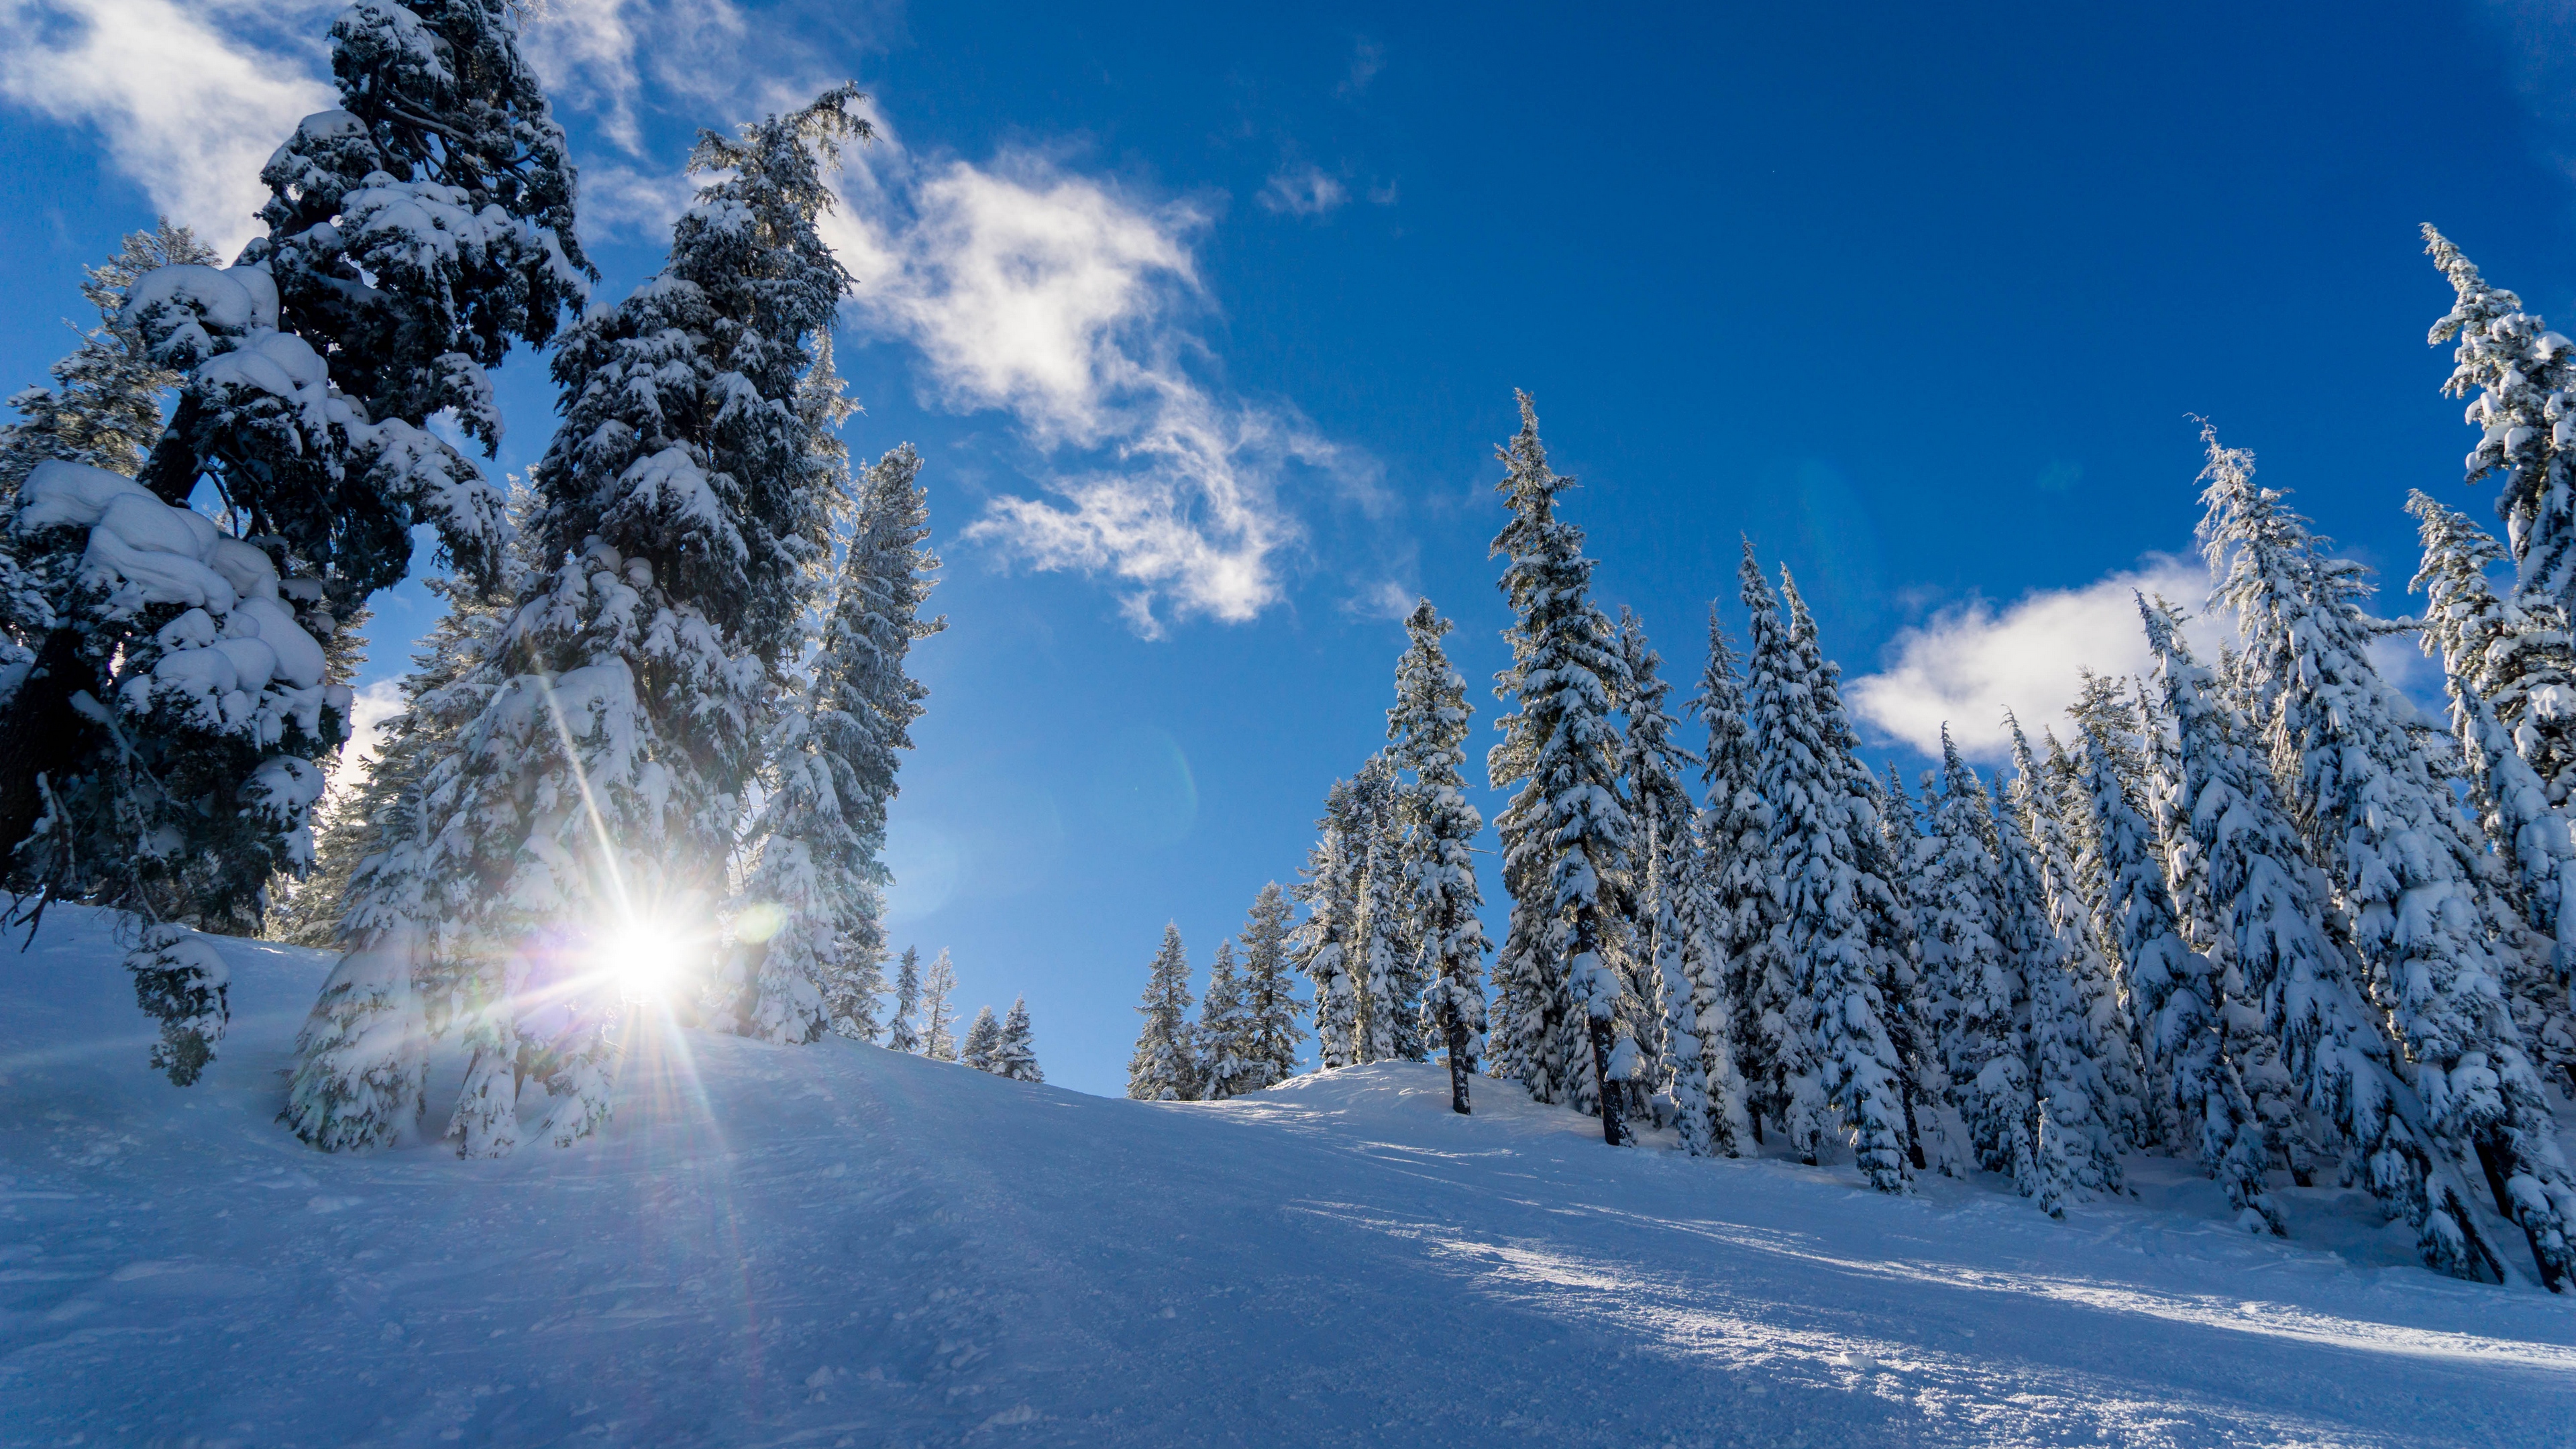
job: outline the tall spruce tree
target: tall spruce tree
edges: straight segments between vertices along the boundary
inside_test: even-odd
[[[1148,982],[1138,1012],[1145,1018],[1130,1062],[1126,1094],[1131,1099],[1151,1101],[1187,1101],[1197,1099],[1197,1072],[1192,1059],[1188,1011],[1192,1001],[1188,987],[1189,965],[1177,925],[1167,924],[1162,945],[1151,965]]]
[[[1705,882],[1703,890],[1711,977],[1724,983],[1728,999],[1702,1008],[1703,1036],[1720,1018],[1731,1027],[1729,1071],[1712,1073],[1712,1087],[1734,1086],[1713,1102],[1713,1118],[1732,1121],[1740,1099],[1743,1152],[1763,1143],[1763,1122],[1781,1120],[1785,1108],[1791,987],[1786,951],[1774,928],[1781,918],[1778,870],[1769,845],[1771,811],[1760,793],[1762,752],[1749,721],[1735,653],[1712,604],[1709,623],[1710,653],[1693,706],[1708,733],[1703,776],[1707,803],[1698,823]],[[1761,584],[1757,569],[1749,583]]]
[[[2029,1001],[2031,1050],[2043,1175],[2042,1207],[2059,1217],[2065,1202],[2123,1190],[2119,1156],[2125,1130],[2142,1120],[2143,1109],[2126,1026],[2117,1014],[2117,986],[2093,932],[2093,915],[2078,886],[2061,816],[2057,774],[2038,763],[2017,720],[2007,712],[2016,768],[2009,821],[1999,822],[1999,840],[2006,840],[2007,909],[2021,911],[2022,967]]]
[[[1193,1056],[1198,1099],[1219,1102],[1240,1094],[1249,1071],[1242,1050],[1247,1038],[1244,984],[1237,971],[1233,942],[1221,941],[1216,949],[1193,1040]]]
[[[1782,595],[1774,596],[1762,580],[1747,544],[1745,593],[1754,631],[1747,704],[1763,752],[1761,792],[1773,811],[1768,843],[1783,883],[1781,934],[1789,961],[1792,993],[1786,1015],[1792,1058],[1786,1065],[1784,1128],[1792,1148],[1810,1165],[1819,1161],[1829,1142],[1849,1138],[1864,1176],[1880,1191],[1909,1191],[1909,1072],[1889,1031],[1885,987],[1898,976],[1900,951],[1910,951],[1910,933],[1888,888],[1869,778],[1850,754],[1854,738],[1842,711],[1835,674],[1818,649],[1813,623],[1784,571]]]
[[[490,585],[508,532],[501,494],[426,422],[443,411],[490,451],[501,433],[486,372],[516,340],[542,345],[589,285],[572,218],[573,172],[503,0],[354,5],[331,28],[342,108],[307,117],[266,166],[266,230],[230,269],[179,260],[133,280],[115,328],[141,344],[130,362],[183,375],[176,406],[132,486],[105,472],[29,476],[14,525],[24,574],[52,583],[35,671],[0,704],[0,837],[11,885],[34,900],[80,897],[225,931],[257,928],[267,879],[310,864],[309,823],[325,760],[346,734],[348,697],[308,663],[374,592],[407,573],[416,525],[429,525],[460,572]],[[132,962],[146,1007],[165,1017],[164,1056],[178,1077],[193,1077],[224,1017],[221,984],[155,960],[177,939],[166,924],[149,928]],[[201,483],[218,502],[224,527],[186,520]]]
[[[2454,244],[2429,224],[2422,227],[2427,251],[2455,288],[2455,304],[2428,333],[2428,346],[2454,342],[2455,368],[2441,390],[2452,397],[2471,397],[2465,420],[2481,434],[2467,461],[2467,481],[2473,485],[2492,477],[2502,482],[2497,504],[2517,572],[2513,603],[2527,611],[2554,608],[2562,618],[2576,613],[2576,431],[2562,426],[2576,393],[2576,348],[2525,308],[2515,292],[2492,286]],[[2564,765],[2571,757],[2555,750],[2553,763]],[[2544,778],[2561,772],[2544,766]],[[2555,731],[2566,741],[2566,725]]]
[[[1360,888],[1366,855],[1364,824],[1351,782],[1336,780],[1329,791],[1316,845],[1311,848],[1299,891],[1309,913],[1298,932],[1298,966],[1312,983],[1319,1068],[1330,1070],[1361,1061],[1358,959]]]
[[[2544,1281],[2556,1290],[2576,1267],[2567,1218],[2576,1210],[2576,1183],[2556,1147],[2554,1118],[2505,999],[2503,966],[2490,943],[2482,859],[2446,781],[2437,780],[2406,727],[2415,713],[2368,661],[2367,646],[2384,629],[2362,612],[2360,566],[2334,558],[2276,492],[2254,484],[2251,454],[2222,447],[2206,426],[2205,515],[2201,533],[2219,588],[2246,639],[2246,679],[2268,704],[2274,766],[2350,931],[2362,985],[2393,1028],[2400,1051],[2389,1058],[2420,1096],[2430,1143],[2483,1167],[2499,1213],[2518,1224],[2529,1238]]]
[[[761,951],[747,953],[731,991],[733,1029],[781,1041],[810,1041],[826,1028],[872,1041],[886,947],[880,923],[883,889],[892,881],[883,861],[888,814],[900,761],[928,690],[905,671],[911,644],[944,630],[946,619],[921,617],[939,561],[927,546],[928,513],[917,454],[908,443],[888,452],[865,474],[828,621],[806,679],[782,690],[766,753],[768,801],[751,834],[758,856],[743,893],[749,900],[785,906],[786,926]]]
[[[2456,1169],[2426,1140],[2424,1106],[2398,1074],[2394,1056],[2355,980],[2358,969],[2329,931],[2328,888],[2275,795],[2271,773],[2242,741],[2248,727],[2232,716],[2215,673],[2195,660],[2170,613],[2145,609],[2149,645],[2158,658],[2165,703],[2177,726],[2183,791],[2180,813],[2205,863],[2205,887],[2244,991],[2261,1008],[2263,1029],[2281,1046],[2283,1066],[2309,1108],[2329,1122],[2359,1158],[2360,1178],[2391,1212],[2416,1230],[2418,1250],[2429,1265],[2457,1276],[2500,1279],[2501,1261],[2487,1241]]]
[[[2110,737],[2117,723],[2107,710],[2082,716],[2079,761],[2086,806],[2107,886],[2103,915],[2113,925],[2132,1010],[2137,1017],[2152,1079],[2162,1084],[2177,1130],[2175,1144],[2192,1153],[2226,1194],[2241,1226],[2253,1231],[2283,1232],[2280,1210],[2268,1191],[2263,1133],[2223,1029],[2218,971],[2187,942],[2168,886],[2150,808],[2112,762],[2122,742]]]
[[[368,1150],[389,1145],[412,1133],[424,1105],[427,1042],[454,1019],[454,985],[434,964],[455,954],[438,946],[436,802],[423,794],[428,769],[448,753],[490,696],[488,662],[505,615],[498,604],[444,579],[430,585],[449,604],[402,683],[403,707],[384,727],[378,751],[362,783],[344,801],[317,852],[319,863],[298,904],[307,943],[343,950],[300,1033],[284,1119],[305,1140],[327,1151]]]
[[[1631,811],[1631,834],[1644,865],[1638,903],[1642,955],[1652,967],[1657,1082],[1683,1151],[1692,1156],[1736,1153],[1735,1144],[1718,1141],[1722,1129],[1711,1107],[1709,1053],[1698,1015],[1702,1003],[1721,996],[1722,983],[1693,976],[1711,965],[1710,953],[1689,949],[1700,912],[1696,898],[1701,882],[1694,804],[1684,782],[1686,768],[1703,763],[1676,739],[1678,723],[1665,706],[1672,686],[1660,677],[1661,661],[1634,613],[1622,610],[1618,635],[1627,687],[1618,703],[1627,723],[1620,759],[1624,789]]]
[[[1944,725],[1942,791],[1933,809],[1927,865],[1921,878],[1923,986],[1920,1014],[1978,1167],[2030,1182],[2037,1158],[2030,1128],[2033,1096],[2028,1067],[2026,1003],[2018,965],[2004,946],[2003,892],[1992,801],[1984,784],[1956,747]]]
[[[1482,898],[1474,863],[1474,841],[1483,828],[1483,817],[1465,798],[1465,744],[1473,711],[1466,699],[1464,679],[1450,664],[1442,640],[1453,628],[1425,598],[1419,601],[1406,622],[1409,644],[1397,670],[1397,703],[1388,713],[1389,751],[1398,768],[1410,776],[1404,796],[1407,821],[1404,882],[1419,952],[1416,973],[1428,982],[1422,996],[1421,1029],[1445,1054],[1451,1080],[1453,1112],[1470,1113],[1470,1080],[1483,1048],[1487,1019],[1482,977],[1487,942],[1479,914]]]
[[[2083,1076],[2083,1054],[2070,1040],[2070,1019],[2076,1015],[2066,945],[2049,910],[2044,868],[2025,829],[2027,796],[2045,786],[2024,774],[1996,796],[1994,817],[2000,882],[1999,939],[2011,964],[2029,1113],[2020,1127],[2030,1153],[2026,1164],[2016,1159],[2015,1186],[2053,1217],[2062,1216],[2067,1202],[2087,1200],[2107,1187],[2096,1143],[2108,1143]]]
[[[1355,818],[1350,833],[1361,843],[1357,858],[1353,946],[1357,1012],[1354,1059],[1363,1062],[1421,1059],[1418,998],[1406,994],[1410,972],[1404,948],[1405,922],[1402,911],[1402,843],[1398,826],[1399,785],[1389,757],[1383,752],[1371,757],[1353,780],[1351,800]]]
[[[810,488],[822,457],[808,391],[817,357],[808,344],[827,329],[850,280],[815,228],[832,196],[821,175],[845,138],[866,133],[846,86],[800,110],[746,126],[738,140],[703,133],[690,164],[714,179],[676,223],[667,266],[624,303],[587,314],[555,355],[565,421],[532,476],[540,556],[557,561],[525,589],[497,648],[498,689],[430,783],[451,802],[440,830],[445,920],[457,923],[455,971],[468,984],[468,1083],[449,1134],[464,1156],[498,1155],[516,1143],[515,1081],[536,1074],[549,1084],[545,1133],[560,1144],[590,1132],[607,1112],[616,1002],[580,952],[524,950],[539,935],[663,933],[711,911],[722,892],[779,677],[803,642],[811,575],[828,547],[827,496]],[[514,1002],[546,1000],[542,1021],[519,1022]]]
[[[1286,893],[1273,881],[1257,894],[1243,931],[1242,991],[1245,1005],[1245,1043],[1240,1053],[1245,1069],[1239,1091],[1259,1090],[1282,1083],[1294,1074],[1298,1045],[1305,1034],[1301,1026],[1302,1006],[1294,997],[1291,976],[1291,907]]]
[[[1490,550],[1508,559],[1500,586],[1517,619],[1509,631],[1513,663],[1497,677],[1496,694],[1515,708],[1496,722],[1506,738],[1489,752],[1488,772],[1495,789],[1519,788],[1497,824],[1504,840],[1507,887],[1539,906],[1526,920],[1516,910],[1514,928],[1545,930],[1545,941],[1525,943],[1543,1029],[1551,1001],[1584,1043],[1593,1106],[1611,1146],[1629,1142],[1620,1101],[1635,1047],[1623,1048],[1615,1026],[1630,1010],[1631,994],[1614,958],[1624,943],[1625,919],[1619,895],[1631,867],[1632,842],[1626,805],[1620,794],[1613,701],[1626,692],[1625,670],[1610,621],[1588,597],[1594,562],[1582,555],[1582,530],[1556,516],[1557,499],[1574,482],[1548,467],[1531,398],[1518,394],[1522,426],[1512,443],[1498,451],[1507,475],[1498,487],[1512,516]]]
[[[2536,682],[2554,691],[2576,680],[2567,634],[2554,617],[2537,622],[2499,597],[2484,572],[2503,555],[2495,541],[2460,514],[2416,491],[2407,507],[2420,521],[2424,560],[2411,586],[2427,595],[2422,644],[2443,663],[2455,734],[2479,819],[2508,879],[2505,894],[2528,929],[2508,948],[2506,985],[2517,1024],[2538,1059],[2576,1083],[2576,1017],[2570,1017],[2568,986],[2576,971],[2576,823],[2522,750],[2529,741],[2534,757],[2549,760],[2551,733],[2530,707],[2529,688]]]

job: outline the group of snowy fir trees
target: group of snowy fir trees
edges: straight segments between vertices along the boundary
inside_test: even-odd
[[[1208,983],[1195,1023],[1191,1019],[1190,962],[1177,926],[1167,925],[1138,1010],[1144,1020],[1128,1070],[1127,1096],[1140,1100],[1217,1101],[1268,1088],[1294,1075],[1305,1006],[1295,997],[1293,907],[1282,887],[1271,882],[1258,893],[1239,939],[1220,942],[1213,954]]]
[[[1469,711],[1428,602],[1412,614],[1386,750],[1330,790],[1295,929],[1257,911],[1249,977],[1221,949],[1200,1025],[1188,1024],[1188,964],[1174,930],[1154,963],[1129,1093],[1166,1100],[1229,1095],[1259,953],[1284,936],[1311,988],[1319,1068],[1447,1055],[1462,1112],[1472,1067],[1597,1117],[1613,1145],[1650,1119],[1695,1155],[1780,1151],[1811,1164],[1845,1152],[1875,1188],[1904,1193],[1916,1173],[1996,1172],[2047,1211],[2124,1190],[2124,1159],[2162,1153],[2206,1170],[2248,1231],[2283,1232],[2277,1184],[2334,1180],[2372,1192],[2433,1268],[2467,1279],[2569,1284],[2576,1184],[2560,1154],[2550,1086],[2576,1086],[2576,712],[2576,351],[2426,228],[2459,302],[2431,336],[2457,346],[2450,393],[2471,399],[2470,481],[2501,480],[2502,544],[2420,492],[2422,617],[2375,618],[2362,572],[2254,478],[2252,458],[2204,429],[2203,522],[2217,658],[2198,657],[2175,604],[2139,600],[2153,671],[2133,681],[2085,674],[2062,737],[2009,718],[2010,775],[1984,778],[1951,745],[1916,784],[1871,774],[1812,616],[1785,568],[1773,584],[1746,545],[1737,594],[1747,629],[1742,651],[1711,614],[1708,663],[1680,718],[1639,621],[1603,613],[1528,400],[1504,461],[1503,590],[1514,615],[1489,782],[1509,798],[1498,824],[1509,913],[1487,1028],[1471,842],[1479,824],[1458,776]],[[2409,634],[2444,665],[2451,730],[2429,721],[2372,664],[2373,643]]]
[[[854,477],[835,429],[852,410],[831,365],[830,326],[852,282],[815,229],[841,145],[871,137],[848,86],[728,136],[703,133],[689,164],[709,181],[674,226],[667,265],[623,303],[593,306],[563,136],[521,51],[511,0],[365,0],[330,28],[341,107],[305,118],[265,165],[264,231],[227,267],[182,228],[139,233],[82,288],[101,316],[0,437],[0,843],[18,920],[33,928],[58,899],[123,911],[139,1003],[161,1023],[153,1064],[184,1086],[212,1059],[229,1015],[224,965],[194,931],[281,931],[344,951],[299,1039],[286,1121],[323,1149],[376,1147],[419,1130],[430,1042],[454,1041],[469,1065],[445,1136],[467,1156],[504,1154],[529,1134],[565,1144],[599,1125],[644,960],[679,955],[674,1004],[715,1026],[784,1043],[881,1038],[885,813],[926,691],[905,672],[935,571],[918,457],[901,446]],[[422,644],[373,766],[315,813],[349,730],[357,623],[373,594],[405,577],[418,527],[435,535],[447,613]],[[551,348],[563,423],[522,492],[507,495],[451,439],[496,451],[502,428],[488,375],[514,344]],[[1036,1080],[1024,1007],[968,1044],[988,1070]],[[934,1047],[954,1030],[939,989],[927,1022]]]
[[[896,999],[882,1044],[895,1051],[920,1054],[934,1060],[955,1062],[1014,1080],[1037,1083],[1045,1080],[1035,1055],[1030,1022],[1024,998],[1015,999],[1006,1017],[996,1019],[989,1005],[980,1009],[962,1040],[955,1032],[956,1015],[951,1003],[958,981],[948,952],[943,948],[925,974],[916,949],[907,948],[900,958],[894,990]]]

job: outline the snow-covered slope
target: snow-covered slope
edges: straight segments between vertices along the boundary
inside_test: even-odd
[[[2414,1267],[2331,1191],[2296,1194],[2298,1241],[2253,1241],[2220,1224],[2215,1192],[2184,1180],[2053,1223],[1994,1189],[1937,1182],[1909,1201],[1867,1193],[1853,1172],[1604,1149],[1588,1121],[1481,1086],[1477,1118],[1452,1117],[1435,1067],[1340,1071],[1227,1106],[1150,1106],[1028,1086],[845,1042],[786,1049],[688,1031],[652,1035],[629,1063],[617,1125],[586,1147],[463,1164],[432,1145],[355,1159],[316,1155],[274,1125],[287,1046],[324,968],[317,954],[233,942],[235,1028],[201,1086],[174,1090],[142,1065],[148,1039],[98,917],[60,911],[31,953],[0,958],[0,1440],[10,1444],[847,1444],[2561,1444],[2576,1432],[2576,1303],[2445,1281]]]

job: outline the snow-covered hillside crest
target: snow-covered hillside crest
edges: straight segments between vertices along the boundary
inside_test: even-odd
[[[1312,1075],[1224,1103],[1150,1104],[1088,1097],[832,1037],[801,1048],[655,1024],[628,1041],[616,1112],[598,1137],[562,1151],[462,1162],[432,1142],[366,1155],[317,1153],[276,1122],[294,1031],[331,958],[295,948],[202,937],[233,977],[235,1030],[197,1088],[180,1092],[143,1069],[108,918],[70,906],[0,980],[0,1443],[233,1443],[277,1446],[598,1443],[729,1445],[1745,1444],[2510,1445],[2555,1442],[2576,1419],[2576,1310],[2562,1297],[2438,1277],[2359,1190],[2281,1188],[2288,1242],[2235,1228],[2225,1196],[2184,1163],[2133,1161],[2134,1199],[2074,1205],[2053,1224],[1991,1176],[1964,1183],[1926,1174],[1907,1198],[1869,1192],[1853,1166],[1684,1157],[1670,1134],[1640,1127],[1634,1150],[1605,1148],[1592,1120],[1490,1081],[1461,1118],[1438,1063],[1380,1063]]]

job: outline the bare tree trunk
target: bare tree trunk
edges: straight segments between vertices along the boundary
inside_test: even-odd
[[[1471,1115],[1466,1050],[1468,1034],[1460,1015],[1453,1004],[1445,1014],[1446,1020],[1446,1046],[1452,1090],[1452,1108],[1457,1115]]]

